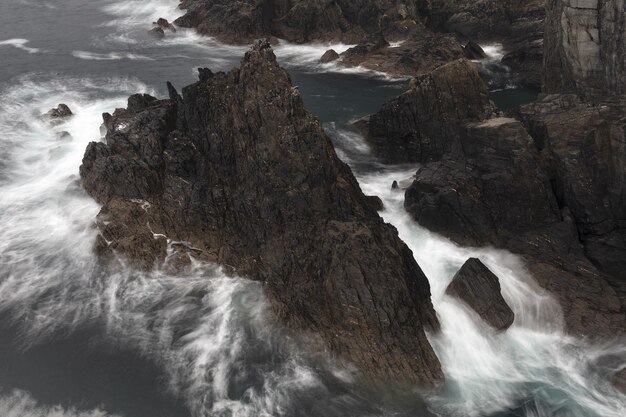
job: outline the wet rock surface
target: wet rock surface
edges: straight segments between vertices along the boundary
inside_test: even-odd
[[[44,114],[43,117],[52,121],[66,118],[70,117],[74,114],[69,107],[65,104],[61,103],[57,107],[50,110]]]
[[[541,87],[541,69],[543,57],[544,22],[546,16],[544,0],[486,0],[478,1],[456,0],[431,0],[428,7],[424,13],[427,17],[427,26],[438,31],[446,31],[456,33],[461,37],[468,40],[485,44],[492,43],[499,43],[503,45],[506,54],[501,62],[510,67],[512,78],[511,82],[520,85],[536,88]]]
[[[623,117],[624,109],[620,99],[601,105],[591,105],[578,101],[575,96],[550,96],[520,111],[522,121],[498,115],[490,105],[481,81],[471,66],[460,61],[440,68],[423,78],[418,77],[405,94],[386,103],[379,112],[359,124],[367,133],[375,152],[387,163],[422,162],[411,187],[406,190],[405,207],[418,223],[464,245],[479,246],[492,245],[508,249],[524,257],[528,269],[542,286],[552,292],[561,301],[569,331],[594,336],[608,336],[626,330],[623,238],[625,158]]]
[[[186,14],[175,22],[180,26],[197,28],[200,33],[216,37],[224,42],[248,43],[259,37],[273,35],[291,42],[302,43],[316,41],[341,41],[345,43],[357,43],[370,34],[379,32],[385,36],[392,39],[405,36],[421,26],[421,17],[413,1],[370,0],[361,1],[347,0],[330,1],[322,0],[246,0],[234,2],[227,0],[182,0],[180,7],[186,10]]]
[[[499,330],[505,330],[513,324],[514,318],[514,314],[502,296],[500,283],[498,277],[478,259],[474,258],[470,258],[455,275],[452,281],[446,290],[446,294],[458,298],[468,305],[486,322],[491,326]]]
[[[443,66],[429,73],[411,80],[410,87],[404,94],[385,103],[380,111],[358,122],[356,126],[363,131],[376,154],[388,163],[424,162],[438,158],[458,147],[460,125],[469,120],[480,120],[490,116],[493,111],[486,88],[475,67],[469,60],[461,59]]]
[[[443,378],[439,363],[424,333],[439,326],[431,301],[428,281],[394,228],[384,223],[376,212],[381,200],[365,197],[348,167],[338,159],[318,120],[305,110],[298,90],[292,87],[288,73],[279,67],[268,43],[259,41],[244,58],[240,68],[227,73],[201,72],[201,81],[184,88],[180,96],[170,84],[170,99],[159,100],[147,95],[130,96],[127,108],[104,115],[107,141],[88,145],[80,171],[85,190],[104,206],[97,220],[101,233],[95,247],[103,256],[120,255],[142,268],[184,265],[190,257],[217,262],[241,275],[263,282],[276,315],[289,327],[314,332],[341,359],[355,364],[367,378],[400,381],[431,387]]]

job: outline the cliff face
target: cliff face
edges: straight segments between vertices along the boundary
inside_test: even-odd
[[[543,90],[547,93],[573,93],[587,98],[621,94],[625,92],[626,79],[624,42],[626,42],[625,31],[624,2],[620,0],[548,0],[546,4],[547,15],[543,83]]]
[[[390,39],[407,35],[421,25],[416,2],[405,0],[339,0],[335,1],[321,0],[244,0],[235,2],[230,0],[183,0],[180,7],[188,12],[175,22],[180,26],[197,28],[201,33],[214,36],[223,41],[241,43],[248,43],[259,37],[272,35],[297,43],[317,41],[343,41],[347,43],[355,43],[361,41],[366,35],[380,32]]]
[[[89,144],[80,171],[86,191],[104,206],[97,220],[101,233],[96,247],[102,255],[115,251],[141,267],[185,268],[190,255],[232,268],[238,273],[263,282],[277,316],[288,326],[315,332],[337,356],[358,366],[367,377],[430,385],[443,378],[439,363],[424,333],[439,326],[431,303],[429,283],[395,229],[384,223],[363,193],[348,167],[338,159],[318,120],[305,110],[298,90],[292,87],[288,73],[279,67],[268,43],[259,42],[247,53],[238,70],[214,74],[207,70],[200,70],[200,81],[184,88],[181,96],[170,86],[170,99],[162,100],[140,95],[129,97],[128,108],[105,116],[106,142]]]

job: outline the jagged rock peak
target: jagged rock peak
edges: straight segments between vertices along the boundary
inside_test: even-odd
[[[183,88],[180,95],[168,84],[170,99],[162,100],[139,95],[129,98],[129,108],[106,116],[106,142],[89,144],[80,171],[86,191],[104,205],[98,219],[101,236],[95,246],[103,256],[116,251],[142,268],[179,268],[189,264],[189,257],[219,263],[236,273],[263,282],[276,316],[287,326],[319,335],[329,350],[347,362],[355,364],[368,378],[432,385],[443,379],[439,363],[424,332],[438,329],[438,320],[431,304],[429,283],[407,247],[399,238],[396,230],[378,216],[379,202],[364,195],[347,165],[339,160],[319,121],[305,109],[299,91],[292,86],[288,73],[279,66],[268,41],[259,41],[246,53],[239,68],[226,73],[200,70],[201,81]],[[167,240],[186,243],[167,250]]]

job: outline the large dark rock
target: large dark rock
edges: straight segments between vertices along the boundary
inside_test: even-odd
[[[612,282],[626,297],[626,215],[626,99],[604,102],[601,106],[582,103],[572,96],[543,96],[538,102],[523,107],[521,112],[548,164],[548,168],[560,206],[569,207],[586,254],[593,263],[613,278]]]
[[[180,26],[197,28],[201,33],[217,37],[222,41],[248,43],[259,37],[272,35],[297,43],[317,41],[342,41],[348,43],[357,43],[369,34],[380,32],[391,39],[406,36],[421,26],[421,18],[414,2],[405,0],[339,0],[335,1],[319,0],[181,0],[181,8],[186,9],[186,14],[175,22]]]
[[[73,115],[73,113],[69,107],[65,104],[61,103],[57,107],[50,110],[42,116],[52,121],[67,118]]]
[[[320,62],[325,63],[333,62],[334,61],[340,58],[340,56],[335,50],[331,49],[330,49],[324,53],[320,59]]]
[[[489,104],[485,89],[473,68],[461,61],[437,69],[429,76],[416,79],[407,93],[386,103],[378,113],[357,124],[365,129],[376,153],[387,162],[421,162],[413,184],[406,191],[405,208],[420,224],[465,245],[491,245],[508,249],[524,258],[528,269],[542,286],[552,292],[561,303],[569,331],[592,336],[609,335],[626,330],[626,305],[623,221],[625,167],[623,105],[620,99],[600,106],[584,105],[571,96],[554,96],[520,111],[530,131],[519,120],[497,116]]]
[[[452,281],[446,290],[446,294],[453,296],[461,300],[472,308],[486,322],[491,326],[499,330],[504,330],[512,325],[515,317],[513,312],[502,296],[500,283],[498,277],[490,270],[478,259],[474,258],[470,258],[455,275]]]
[[[128,108],[104,117],[107,129],[106,142],[89,144],[80,170],[85,190],[104,206],[97,220],[102,234],[97,247],[102,254],[115,250],[143,267],[171,266],[166,242],[182,242],[174,246],[177,266],[188,256],[213,261],[264,284],[276,315],[288,326],[316,333],[339,358],[356,364],[368,378],[387,379],[431,386],[443,377],[439,363],[424,333],[439,326],[431,301],[428,281],[393,227],[384,223],[376,212],[380,202],[364,195],[348,167],[340,161],[318,120],[305,110],[299,91],[292,86],[288,73],[279,67],[268,43],[259,42],[246,54],[239,69],[215,74],[203,68],[201,81],[184,88],[181,96],[170,86],[170,99],[158,100],[145,94],[129,97]]]
[[[544,0],[483,0],[479,1],[469,0],[430,0],[429,5],[422,14],[428,18],[427,25],[437,31],[446,31],[453,32],[466,39],[483,43],[501,43],[507,53],[501,62],[511,68],[511,78],[510,82],[538,89],[541,85],[541,68],[543,56],[543,45],[545,13]]]
[[[422,29],[415,34],[392,46],[383,38],[381,43],[379,36],[374,38],[378,41],[373,42],[371,36],[356,46],[342,53],[342,64],[349,67],[358,66],[372,70],[398,76],[415,76],[427,73],[438,67],[464,57],[464,50],[457,38],[448,34],[435,33]]]
[[[442,160],[426,164],[418,170],[414,184],[406,190],[405,207],[420,224],[432,230],[442,233],[458,242],[468,245],[504,245],[511,237],[532,229],[540,229],[560,220],[560,213],[548,177],[541,168],[532,139],[518,120],[507,118],[494,118],[481,122],[469,122],[459,130],[460,156],[449,154]]]
[[[624,46],[626,41],[625,34],[626,30],[624,0],[595,0],[591,1],[555,0],[546,0],[547,15],[545,49],[545,62],[543,76],[543,92],[550,93],[575,94],[588,98],[601,98],[607,95],[618,95],[626,92],[626,52]]]
[[[388,163],[423,162],[439,159],[445,154],[451,152],[458,143],[460,126],[469,120],[478,121],[490,116],[493,110],[486,88],[475,67],[470,61],[461,59],[440,67],[430,73],[415,78],[411,83],[409,90],[400,96],[385,103],[380,111],[356,124],[363,130],[369,142],[378,156]]]

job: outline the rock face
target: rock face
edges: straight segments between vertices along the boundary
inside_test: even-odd
[[[464,56],[464,50],[456,37],[452,35],[432,32],[422,28],[415,34],[392,46],[383,38],[382,41],[372,42],[371,37],[342,53],[342,65],[350,67],[360,66],[375,71],[383,72],[398,76],[416,76],[427,73],[438,67]]]
[[[541,151],[549,165],[551,179],[560,206],[568,207],[574,219],[581,243],[588,258],[597,266],[612,277],[612,283],[626,295],[626,196],[626,100],[622,99],[606,102],[601,105],[590,105],[582,103],[573,96],[546,96],[536,103],[523,107],[522,114]]]
[[[471,307],[481,318],[491,326],[499,330],[505,330],[513,324],[514,318],[514,314],[502,296],[501,289],[498,277],[492,272],[478,259],[474,258],[470,258],[455,275],[452,281],[446,290],[446,294],[457,298],[461,300]]]
[[[224,42],[248,43],[259,37],[272,35],[292,42],[301,43],[316,41],[342,41],[346,43],[356,43],[368,35],[379,32],[391,39],[405,36],[421,25],[421,19],[415,2],[406,0],[338,0],[334,1],[320,0],[243,0],[234,2],[230,0],[182,0],[180,7],[186,10],[186,14],[175,22],[180,26],[197,28],[199,32],[216,37]]]
[[[279,67],[268,42],[258,42],[244,58],[240,68],[224,74],[201,70],[201,81],[184,88],[181,97],[170,85],[170,98],[162,101],[143,94],[129,97],[128,108],[103,117],[107,128],[106,143],[89,144],[80,170],[85,190],[104,206],[97,220],[102,234],[96,246],[102,255],[114,250],[143,267],[171,264],[184,265],[190,255],[233,268],[237,273],[263,282],[276,314],[287,326],[316,333],[339,358],[356,364],[368,378],[398,380],[421,385],[433,385],[443,377],[439,363],[425,336],[426,329],[437,329],[438,322],[431,303],[428,281],[394,228],[384,223],[375,210],[378,202],[364,196],[348,167],[338,159],[318,120],[305,110],[298,90],[292,87],[288,73]]]
[[[588,98],[624,93],[626,88],[625,60],[626,56],[624,45],[626,41],[625,34],[626,29],[623,0],[547,0],[546,4],[547,14],[545,52],[545,61],[543,79],[543,90],[547,93],[572,93]]]
[[[349,67],[362,66],[368,69],[400,76],[411,76],[426,72],[449,61],[463,57],[463,50],[457,38],[448,34],[434,33],[424,27],[422,14],[426,9],[422,2],[403,0],[245,0],[241,1],[219,0],[183,0],[180,5],[188,12],[174,23],[180,26],[196,28],[199,32],[229,43],[247,43],[264,36],[272,36],[296,43],[325,42],[340,42],[358,45],[343,53],[341,63]],[[388,44],[392,41],[402,41],[393,47]]]
[[[431,0],[424,14],[427,18],[427,26],[438,31],[445,31],[457,33],[464,39],[486,43],[501,43],[507,53],[501,62],[511,68],[512,82],[529,87],[539,88],[541,84],[541,67],[543,56],[543,46],[545,11],[544,0],[483,0],[479,1],[467,0]]]
[[[612,105],[588,106],[570,96],[571,104],[562,96],[554,96],[522,110],[524,124],[516,119],[502,117],[494,113],[480,80],[472,67],[461,61],[436,69],[430,76],[418,77],[407,93],[386,103],[378,114],[370,116],[368,125],[364,122],[375,152],[388,163],[406,162],[421,163],[413,184],[405,192],[405,208],[420,224],[465,245],[492,245],[508,249],[524,257],[528,269],[542,286],[552,292],[560,300],[570,332],[593,336],[612,335],[626,329],[626,294],[624,283],[623,225],[625,162],[623,117],[624,109],[617,98]]]
[[[443,66],[425,75],[419,76],[412,81],[409,90],[400,96],[385,103],[379,112],[360,122],[358,126],[365,132],[369,142],[377,154],[387,163],[424,162],[440,158],[445,154],[452,151],[454,146],[458,144],[458,135],[461,124],[468,120],[480,120],[490,116],[493,110],[486,88],[475,67],[470,61],[462,59]]]

